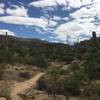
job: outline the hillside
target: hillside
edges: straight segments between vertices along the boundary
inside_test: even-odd
[[[97,53],[98,53],[100,48],[100,37],[97,37],[95,40],[92,38],[88,40],[81,41],[81,42],[74,45],[73,47],[74,53],[75,51],[80,58],[78,59],[82,59],[82,57],[90,53],[94,53],[92,54]]]
[[[61,95],[63,95],[67,98],[64,100],[100,100],[100,45],[99,47],[100,42],[100,38],[96,38],[98,37],[94,38],[96,39],[92,38],[90,40],[86,40],[76,44],[71,48],[75,55],[77,56],[74,56],[74,60],[70,62],[67,66],[67,68],[63,67],[63,64],[62,66],[49,68],[45,76],[44,76],[39,80],[38,85],[39,83],[38,88],[43,91],[46,91],[47,94],[55,96],[56,95],[58,95],[54,98],[58,98],[59,95],[61,99]],[[62,98],[61,100],[63,100]],[[71,99],[72,98],[74,99]]]
[[[7,63],[7,62],[12,63],[18,63],[29,64],[39,66],[46,66],[50,63],[48,62],[57,61],[68,63],[73,60],[74,56],[75,56],[71,49],[65,44],[57,43],[52,43],[45,41],[37,39],[27,39],[15,37],[9,36],[0,36],[0,60],[2,64],[2,62]]]
[[[66,62],[64,63],[68,64],[76,58],[79,58],[77,59],[81,60],[85,57],[83,57],[84,54],[84,56],[90,52],[91,52],[96,49],[98,51],[99,51],[100,45],[100,37],[96,38],[95,43],[93,39],[83,41],[72,46],[66,44],[58,43],[50,43],[50,42],[37,39],[20,38],[18,37],[9,36],[5,36],[1,35],[0,38],[0,59],[1,63],[8,63],[6,62],[13,63],[11,62],[16,63],[29,64],[38,66],[42,66],[42,65],[46,66],[50,63],[49,62],[55,61],[60,62]],[[39,65],[37,64],[42,63]]]
[[[51,43],[47,41],[44,41],[36,39],[27,39],[15,37],[7,36],[0,36],[0,80],[8,80],[5,82],[9,82],[11,87],[13,87],[9,90],[15,91],[14,94],[17,99],[17,97],[24,100],[35,100],[53,100],[57,99],[61,100],[65,99],[66,100],[100,100],[100,48],[100,38],[94,37],[96,38],[92,37],[90,40],[86,40],[79,43],[74,44],[73,46],[68,45],[59,43]],[[35,75],[39,75],[41,73],[45,73],[41,78],[39,77],[36,88],[31,88],[35,86],[33,85],[34,81],[29,81],[33,79]],[[11,98],[13,96],[9,94],[10,92],[6,89],[1,89],[0,96],[3,96],[7,98]],[[19,89],[20,87],[24,90],[22,94],[20,89],[16,90],[14,88],[15,84]],[[31,84],[27,84],[27,80],[29,83],[33,83]],[[25,84],[26,85],[19,85],[21,84]],[[4,94],[2,94],[3,92],[4,90]]]

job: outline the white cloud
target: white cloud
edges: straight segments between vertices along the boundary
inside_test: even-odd
[[[90,31],[94,28],[95,28],[93,24],[89,23],[84,23],[84,25],[82,25],[82,24],[75,21],[71,21],[71,22],[60,25],[55,32],[55,33],[59,35],[60,33],[62,35],[63,32],[63,35],[67,35],[67,34],[74,38],[74,37],[78,36],[82,33],[90,33]],[[90,27],[90,28],[89,29],[89,27]],[[92,28],[92,29],[91,30],[91,28]]]
[[[92,7],[88,9],[89,8],[84,7],[74,13],[70,14],[73,18],[77,19],[84,18],[89,18],[87,19],[92,18],[93,18],[97,15],[100,15],[100,8],[99,6],[99,10],[96,5]],[[99,2],[99,4],[100,4],[100,3]],[[96,7],[95,8],[95,6],[96,6]]]
[[[30,26],[35,26],[39,27],[44,28],[48,25],[48,21],[44,19],[40,18],[36,18],[24,17],[8,16],[4,16],[6,17],[0,17],[0,21],[3,22],[13,24],[23,25]]]
[[[4,4],[2,2],[0,5],[0,14],[4,14],[5,12],[4,8]]]
[[[25,7],[21,6],[22,7],[16,6],[15,5],[15,9],[8,8],[6,9],[6,13],[13,16],[22,16],[27,17],[28,16],[27,11],[28,11]]]
[[[90,21],[94,19],[91,18],[91,19],[87,20],[89,19],[77,20],[78,19],[68,22],[69,23],[65,23],[61,25],[58,26],[60,27],[57,27],[56,31],[55,29],[56,38],[62,41],[66,42],[66,38],[68,34],[69,35],[71,39],[71,42],[73,40],[77,40],[78,37],[81,41],[83,39],[79,37],[81,34],[84,34],[88,36],[91,36],[92,31],[96,31],[99,37],[100,35],[100,26],[96,26],[95,24]]]
[[[58,18],[60,18],[59,16],[57,19],[57,16],[54,20],[54,18],[47,18],[42,16],[39,18],[46,20],[48,23],[47,27],[55,27],[58,23]]]
[[[39,33],[43,34],[47,33],[51,33],[55,36],[56,36],[55,40],[63,41],[65,44],[66,40],[67,34],[72,38],[72,41],[76,39],[78,39],[76,38],[82,34],[88,35],[92,35],[91,34],[92,31],[96,31],[98,34],[98,36],[100,36],[100,32],[99,34],[100,28],[100,1],[98,0],[40,0],[32,2],[29,5],[31,6],[38,7],[42,8],[42,12],[43,10],[46,12],[43,12],[44,16],[43,18],[43,16],[39,18],[29,17],[27,13],[27,9],[22,6],[16,6],[15,9],[11,9],[9,8],[5,11],[11,16],[6,16],[0,17],[0,21],[2,22],[14,24],[30,26],[36,26],[35,28]],[[64,11],[66,10],[66,16],[63,17],[63,15],[56,16],[56,14],[49,15],[49,11],[53,11],[56,10],[57,12],[57,7],[55,7],[59,5],[61,5],[61,10]],[[70,19],[67,14],[68,9],[69,9],[69,13],[68,13],[73,20],[70,21]],[[71,7],[72,9],[77,8],[76,11],[70,12]],[[93,23],[97,20],[95,19],[98,19],[98,26]]]
[[[70,13],[70,16],[74,19],[71,21],[67,22],[69,19],[70,21],[70,19],[66,17],[66,21],[62,24],[58,26],[54,32],[55,36],[56,34],[56,39],[59,39],[61,41],[66,42],[66,38],[68,34],[71,38],[71,41],[77,40],[78,37],[82,34],[84,34],[88,36],[91,36],[91,32],[94,31],[96,31],[98,36],[100,36],[100,24],[98,24],[98,27],[95,23],[96,20],[95,17],[99,20],[100,20],[100,0],[98,3],[97,0],[94,0],[92,5],[90,6],[87,7],[89,8],[85,7],[85,6],[78,10],[73,13]],[[85,4],[90,4],[91,0],[84,0],[85,1],[81,3]],[[83,40],[83,38],[79,38],[82,40]],[[70,0],[71,3],[73,0]],[[62,19],[64,19],[63,17]]]
[[[15,33],[9,30],[5,29],[0,29],[0,35],[6,35],[6,31],[8,35],[15,36]]]
[[[57,22],[62,20],[67,21],[70,19],[67,17],[54,16],[53,17],[52,19],[51,17],[52,20],[57,21]]]
[[[50,20],[49,21],[48,27],[55,27],[57,24],[57,22]]]
[[[58,5],[63,5],[63,9],[67,10],[71,8],[76,8],[83,7],[73,13],[70,13],[70,16],[75,20],[71,21],[68,20],[71,20],[67,17],[54,16],[53,18],[49,18],[52,20],[57,22],[62,20],[66,21],[64,23],[58,26],[55,30],[49,28],[48,27],[46,31],[48,31],[54,33],[56,35],[56,39],[60,39],[59,40],[64,42],[65,44],[67,35],[68,33],[72,39],[73,40],[77,39],[76,37],[80,36],[81,33],[82,35],[82,33],[87,35],[91,35],[91,32],[94,30],[98,30],[96,29],[97,27],[91,22],[94,21],[94,17],[97,16],[99,19],[100,6],[100,2],[99,2],[96,0],[75,0],[77,1],[73,0],[40,0],[42,1],[37,1],[30,3],[30,5],[36,7],[40,7],[47,10],[48,6],[50,10],[50,6],[52,10],[53,8],[56,9],[54,7]]]
[[[54,0],[42,0],[40,1],[36,1],[29,4],[29,5],[37,7],[42,7],[43,9],[43,7],[56,6],[56,4]]]
[[[53,18],[52,19],[56,21],[62,20],[61,19],[61,17],[59,16],[53,16]]]
[[[52,40],[51,42],[55,43],[59,43],[59,41],[57,40]]]
[[[30,3],[29,5],[36,7],[42,7],[40,8],[49,7],[60,5],[62,5],[68,7],[75,7],[73,8],[82,7],[80,6],[90,4],[94,1],[92,0],[38,0],[40,1],[35,1]],[[93,0],[95,1],[97,0]]]

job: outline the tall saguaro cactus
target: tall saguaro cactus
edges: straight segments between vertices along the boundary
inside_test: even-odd
[[[100,46],[98,42],[97,35],[95,31],[93,31],[92,34],[92,39],[95,47],[99,48],[100,50]]]
[[[6,31],[5,36],[5,48],[7,56],[7,62],[9,62],[9,52],[8,39],[8,33]]]
[[[97,37],[96,32],[93,31],[92,34],[93,41],[94,39],[95,41]]]

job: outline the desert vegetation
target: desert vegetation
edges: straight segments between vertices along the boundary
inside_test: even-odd
[[[100,52],[100,40],[99,36],[97,39],[95,31],[94,31],[90,40],[86,40],[79,43],[73,44],[75,45],[70,46],[66,44],[56,43],[50,43],[46,41],[32,39],[24,39],[13,37],[7,36],[5,39],[5,36],[1,36],[2,39],[3,37],[5,41],[1,41],[0,50],[0,80],[3,81],[10,82],[10,86],[15,83],[14,82],[18,84],[17,87],[22,86],[23,91],[24,90],[29,87],[26,86],[27,80],[33,79],[34,81],[34,76],[42,72],[43,73],[41,79],[39,76],[38,81],[36,87],[34,87],[34,85],[30,89],[23,94],[20,94],[21,98],[23,98],[23,100],[38,100],[38,97],[41,96],[41,99],[39,98],[40,100],[44,100],[44,99],[49,100],[51,97],[51,100],[64,100],[62,99],[68,100],[72,100],[69,98],[73,97],[77,97],[77,99],[75,100],[100,100],[100,56],[99,58]],[[8,90],[9,86],[5,84],[8,87],[5,89],[1,89],[0,87],[0,90],[4,92],[0,92],[0,96],[2,96],[6,98],[9,98],[8,100],[10,100],[10,97]],[[32,86],[32,83],[31,81],[29,81],[31,84],[30,86]],[[42,98],[42,96],[47,97],[43,99]],[[21,83],[22,81],[22,85],[21,85],[17,83]],[[23,86],[24,83],[26,87]]]

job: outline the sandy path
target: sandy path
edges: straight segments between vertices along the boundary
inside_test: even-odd
[[[33,87],[35,87],[37,82],[42,75],[44,75],[44,73],[40,72],[42,73],[36,74],[38,75],[32,76],[34,77],[29,80],[21,83],[18,83],[14,84],[13,88],[12,86],[11,95],[11,100],[22,100],[20,96],[17,95],[21,93],[26,93],[24,92],[32,88]]]

